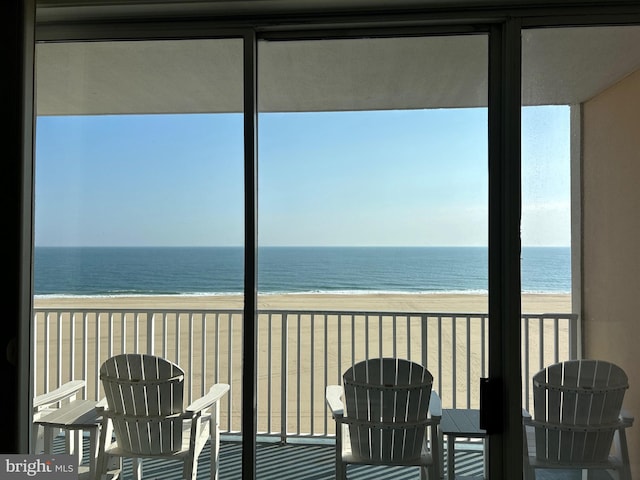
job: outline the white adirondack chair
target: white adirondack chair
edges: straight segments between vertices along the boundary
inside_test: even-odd
[[[43,450],[44,444],[44,439],[43,428],[35,423],[45,415],[51,412],[63,404],[75,400],[77,395],[85,386],[85,380],[73,380],[63,384],[59,387],[44,394],[36,396],[33,401],[33,422],[31,444],[32,453],[39,453]],[[71,440],[67,438],[67,443]]]
[[[432,389],[433,378],[429,371],[421,365],[407,360],[391,358],[367,360],[356,364],[343,374],[343,386],[327,386],[326,399],[336,424],[336,480],[347,479],[347,464],[420,466],[421,479],[435,479],[441,477],[441,452],[439,426],[441,415],[440,397]]]
[[[534,411],[533,418],[525,410],[524,415],[524,472],[526,480],[535,479],[535,469],[581,469],[585,479],[589,470],[596,469],[616,470],[620,480],[631,480],[625,429],[632,425],[634,418],[622,412],[622,403],[628,384],[627,376],[621,368],[609,362],[597,360],[574,360],[552,365],[538,372],[533,378]]]
[[[106,398],[106,407],[102,401],[103,417],[97,467],[97,478],[104,478],[109,473],[114,479],[122,472],[122,457],[132,457],[134,477],[138,480],[142,477],[142,458],[163,458],[183,461],[182,480],[196,480],[198,457],[207,440],[211,437],[211,479],[217,479],[219,443],[218,419],[219,415],[219,401],[230,388],[227,384],[215,384],[207,394],[187,407],[183,408],[184,371],[177,365],[163,358],[141,354],[121,354],[108,359],[101,367],[100,374]],[[115,470],[111,470],[114,458],[118,461]]]

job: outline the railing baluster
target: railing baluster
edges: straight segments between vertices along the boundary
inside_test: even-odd
[[[544,368],[545,363],[544,352],[544,329],[543,318],[539,316],[538,320],[539,328],[538,336],[539,346],[539,364],[538,368],[540,369]]]
[[[267,432],[272,433],[271,421],[272,419],[272,374],[273,376],[272,367],[272,329],[272,315],[268,313],[267,317],[268,321],[267,342],[267,409]],[[258,343],[259,341],[260,335],[258,335]],[[260,350],[258,347],[258,353]]]
[[[168,331],[167,333],[168,325],[168,313],[164,313],[162,317],[163,325],[162,355],[165,359],[167,357],[168,345]]]
[[[134,339],[133,337],[134,345],[134,353],[139,353],[139,337],[140,337],[139,333],[140,313],[136,313],[136,320],[134,323]]]
[[[328,323],[329,317],[325,314],[324,329],[324,389],[328,384]],[[328,408],[326,402],[322,402],[323,408],[323,424],[324,434],[327,435],[328,431]]]
[[[188,351],[189,353],[187,357],[188,367],[189,386],[188,395],[188,403],[191,404],[193,397],[192,393],[193,391],[193,352],[194,338],[193,340],[194,333],[193,316],[193,312],[190,312],[188,319]],[[177,363],[180,364],[180,357],[178,357]]]
[[[393,347],[392,356],[397,359],[397,316],[394,314],[392,317],[392,327]]]
[[[204,396],[207,392],[207,370],[206,366],[207,338],[207,315],[203,311],[201,319],[201,353],[201,387],[200,396]]]
[[[152,355],[156,354],[155,353],[155,312],[146,312],[147,330],[147,352]]]
[[[411,359],[411,333],[410,335],[411,329],[411,318],[409,314],[407,316],[407,335],[406,333],[407,339],[407,359]]]
[[[176,331],[175,338],[175,362],[179,364],[180,362],[180,356],[181,352],[180,350],[181,328],[181,312],[177,312],[175,315],[175,327]]]
[[[108,316],[108,330],[107,343],[108,357],[112,357],[113,355],[113,348],[114,338],[113,327],[114,317],[113,319],[114,313],[110,312]]]
[[[233,382],[232,365],[233,367],[232,350],[232,339],[233,315],[229,313],[228,318],[228,358],[227,373],[228,383],[230,386],[228,408],[228,416],[229,430],[231,430],[232,408],[232,400],[234,391]]]
[[[85,312],[83,315],[83,357],[82,374],[82,378],[86,379],[88,375],[88,341],[89,337],[88,332],[88,319],[89,313]],[[84,399],[88,399],[88,395],[89,385],[85,386],[83,395]]]
[[[301,314],[297,314],[297,369],[296,367],[297,372],[296,376],[297,378],[297,394],[298,402],[296,412],[296,433],[300,436],[300,421],[301,417],[300,412],[301,384],[301,374],[300,370],[301,360]]]
[[[486,333],[488,329],[488,316],[482,316],[482,327],[481,338],[482,353],[481,357],[482,361],[482,377],[487,377],[487,369],[486,360],[488,355],[486,349],[487,342]]]
[[[337,346],[338,350],[337,355],[337,384],[340,386],[342,378],[342,314],[338,314],[338,342]]]
[[[554,327],[554,363],[558,363],[559,361],[559,321],[557,317],[553,319]]]
[[[467,393],[466,398],[467,396],[466,406],[465,408],[469,409],[471,404],[471,347],[471,329],[470,325],[471,321],[470,316],[466,316],[466,338],[467,360],[466,366],[467,376],[466,374],[468,388],[466,389]]]
[[[355,314],[350,314],[351,324],[351,365],[352,367],[355,363]]]
[[[530,411],[530,404],[529,399],[530,391],[529,382],[525,380],[531,377],[530,368],[529,352],[527,348],[524,357],[524,362],[523,360],[524,370],[523,380],[525,392],[524,393],[525,407],[527,411]],[[529,345],[530,332],[529,331],[529,322],[528,318],[524,317],[522,321],[523,325],[522,329],[524,333],[524,345]]]
[[[441,396],[444,394],[443,389],[442,381],[443,377],[442,372],[442,362],[443,358],[442,347],[442,318],[439,314],[437,317],[437,326],[438,348],[438,372],[439,386],[440,392],[438,392]]]
[[[452,343],[452,350],[451,354],[452,366],[451,370],[452,374],[452,400],[454,408],[458,407],[457,406],[457,385],[456,383],[457,373],[457,322],[457,317],[451,316],[452,330]]]
[[[214,318],[215,326],[214,324],[215,340],[214,349],[215,353],[214,357],[215,361],[214,370],[214,383],[220,383],[220,367],[219,363],[220,353],[220,338],[219,313],[216,312]]]
[[[57,338],[58,343],[57,354],[56,377],[57,383],[56,388],[62,384],[62,347],[63,343],[62,328],[62,319],[63,315],[58,315],[57,320]]]
[[[69,379],[74,381],[75,377],[75,365],[76,351],[75,344],[76,340],[75,335],[75,312],[70,312],[69,336],[70,338],[69,342],[70,346],[70,350],[69,354],[70,358],[69,371],[70,372]]]
[[[289,344],[288,339],[288,313],[282,313],[281,316],[282,327],[281,352],[281,390],[280,394],[281,398],[281,420],[280,435],[282,444],[286,442],[288,426],[287,418],[288,418],[288,380],[288,348]]]
[[[126,322],[127,314],[123,312],[121,315],[121,352],[124,353],[126,352],[126,340],[127,336],[126,331]]]
[[[41,392],[38,392],[38,350],[35,348],[31,348],[31,365],[33,365],[33,375],[31,375],[33,392],[34,395],[37,395]],[[32,328],[33,336],[31,337],[33,340],[33,345],[38,345],[38,312],[33,312],[33,324]]]
[[[365,359],[369,359],[369,314],[365,314]]]
[[[379,354],[379,358],[382,358],[384,354],[383,349],[383,317],[381,314],[378,318],[378,332]]]
[[[33,367],[32,384],[33,392],[34,396],[39,394],[38,387],[38,373],[40,370],[38,367],[38,353],[36,348],[31,348],[31,359]],[[38,312],[33,312],[33,324],[32,329],[33,335],[32,337],[34,346],[38,344],[38,320],[39,316]]]
[[[309,408],[310,416],[309,414],[310,422],[310,432],[313,436],[314,430],[314,394],[315,372],[315,368],[310,368],[310,403]],[[315,365],[315,315],[310,315],[310,365]],[[300,371],[299,374],[300,377]]]
[[[428,368],[428,316],[421,316],[420,319],[421,339],[422,337],[421,353],[422,365]]]
[[[100,313],[96,311],[95,322],[95,352],[96,364],[94,365],[95,381],[95,394],[94,398],[97,399],[99,398],[99,391],[100,385],[99,374],[99,370],[101,365],[100,342],[101,342],[100,335]]]

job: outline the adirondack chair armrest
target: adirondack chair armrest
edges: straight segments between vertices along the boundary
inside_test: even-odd
[[[104,396],[96,405],[95,409],[99,412],[97,413],[101,413],[108,409],[108,405],[107,400]]]
[[[620,417],[619,417],[625,428],[631,427],[633,424],[634,420],[634,416],[630,414],[627,410],[623,408],[620,413]]]
[[[429,416],[430,418],[439,420],[442,416],[442,407],[441,400],[437,392],[432,390],[431,393],[429,407]]]
[[[213,385],[207,394],[191,403],[192,404],[187,407],[186,412],[195,413],[200,412],[210,407],[221,399],[230,389],[230,385],[221,383]]]
[[[329,385],[326,389],[326,400],[327,404],[331,411],[333,418],[336,419],[342,418],[344,414],[344,405],[342,399],[343,391],[343,387],[338,385]]]
[[[72,397],[76,395],[81,389],[85,387],[85,380],[72,380],[49,392],[35,397],[33,403],[33,407],[35,411],[45,408],[51,405]]]

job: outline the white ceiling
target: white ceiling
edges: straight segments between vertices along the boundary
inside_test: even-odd
[[[482,34],[465,36],[278,42],[263,42],[259,48],[259,105],[261,111],[303,111],[473,107],[487,105],[487,40]],[[154,113],[193,113],[242,111],[242,48],[240,39],[215,40],[61,43],[42,43],[37,46],[37,110],[40,115]],[[524,31],[523,37],[523,101],[524,105],[573,104],[587,100],[640,67],[640,27],[592,27]]]

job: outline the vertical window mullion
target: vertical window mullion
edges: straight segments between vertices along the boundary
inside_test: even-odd
[[[519,19],[509,19],[492,28],[490,35],[489,60],[489,346],[489,379],[488,386],[493,400],[490,412],[482,412],[481,416],[490,420],[486,427],[490,435],[489,474],[490,478],[520,478],[522,474],[521,375],[520,333],[521,329],[520,280],[521,155],[520,151],[521,81],[521,54],[520,23]]]
[[[244,193],[245,202],[244,295],[242,374],[242,480],[251,480],[255,479],[256,461],[257,402],[257,337],[256,333],[257,321],[257,117],[257,45],[255,32],[251,31],[245,34],[243,40],[244,50],[244,176],[245,180]]]

